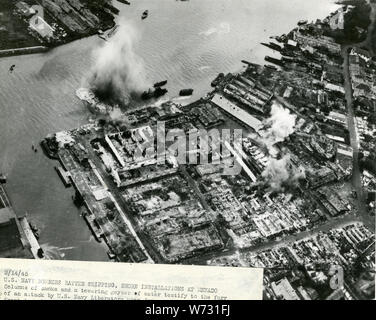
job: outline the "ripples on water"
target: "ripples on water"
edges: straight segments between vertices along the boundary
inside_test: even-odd
[[[75,90],[84,84],[92,64],[91,51],[103,43],[98,37],[91,37],[57,48],[46,54],[4,58],[0,59],[0,172],[8,173],[9,181],[7,187],[16,210],[21,215],[27,212],[41,230],[41,242],[47,254],[54,258],[93,260],[107,260],[105,247],[91,240],[90,232],[71,200],[72,189],[66,190],[52,167],[57,164],[45,157],[40,150],[35,154],[31,149],[31,144],[38,145],[39,141],[49,133],[71,128],[87,122],[89,114],[75,96]],[[171,0],[136,0],[129,6],[119,4],[122,16],[139,30],[141,41],[135,45],[137,53],[144,59],[146,75],[151,82],[167,79],[170,97],[176,97],[181,88],[195,88],[193,98],[176,99],[183,103],[199,97],[209,90],[211,80],[220,72],[238,71],[242,69],[241,58],[263,64],[263,57],[271,52],[259,44],[270,36],[287,32],[301,19],[324,18],[335,6],[328,0],[192,0],[185,2]],[[140,21],[141,13],[148,8],[150,14],[147,20]],[[16,64],[14,74],[8,73],[11,64]]]

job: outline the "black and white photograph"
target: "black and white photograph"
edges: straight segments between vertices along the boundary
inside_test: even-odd
[[[142,279],[143,274],[168,279],[180,266],[187,292],[178,294],[179,289],[165,286],[121,287],[134,290],[126,299],[141,298],[138,289],[150,290],[140,299],[226,299],[217,289],[196,288],[197,281],[208,288],[217,277],[219,288],[225,289],[225,277],[260,270],[260,300],[375,300],[376,114],[376,0],[0,0],[0,252],[1,264],[15,259],[21,268],[5,268],[1,299],[37,298],[54,300],[99,299],[121,293],[110,290],[112,285],[89,282],[94,289],[83,296],[46,293],[55,283],[22,279],[22,261],[34,260],[42,266],[47,262],[64,263],[98,263],[118,275],[120,266],[144,264],[134,279]],[[246,288],[251,281],[248,277],[238,286],[238,279],[233,280],[234,299],[255,299]],[[78,273],[70,281],[64,281],[68,291],[80,286]],[[25,293],[38,287],[40,295]],[[226,314],[229,310],[223,308],[216,313]],[[16,291],[7,297],[7,289]]]

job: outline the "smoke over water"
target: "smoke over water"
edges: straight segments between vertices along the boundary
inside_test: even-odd
[[[146,80],[144,64],[143,60],[134,52],[134,45],[138,40],[138,35],[134,27],[127,23],[121,22],[116,32],[104,45],[93,52],[94,58],[94,64],[89,82],[92,90],[101,101],[112,104],[119,104],[123,106],[129,103],[132,98],[138,96],[149,86]]]

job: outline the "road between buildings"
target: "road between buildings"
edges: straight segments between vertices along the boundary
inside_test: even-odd
[[[352,183],[357,195],[357,201],[356,201],[360,217],[365,225],[372,230],[375,230],[375,219],[369,215],[366,206],[366,201],[362,183],[362,176],[359,164],[359,149],[360,143],[356,125],[356,122],[354,108],[354,101],[350,70],[349,53],[352,47],[359,47],[368,42],[370,37],[372,37],[372,33],[374,29],[376,21],[375,17],[376,15],[376,4],[371,4],[372,8],[371,17],[372,15],[371,24],[367,39],[363,42],[359,44],[349,45],[343,46],[342,51],[342,56],[344,60],[343,66],[344,84],[348,121],[348,127],[350,135],[350,142],[353,149],[353,166]]]
[[[181,264],[194,264],[205,265],[208,260],[219,258],[236,254],[237,252],[248,253],[255,253],[288,245],[294,242],[309,238],[314,236],[321,232],[327,232],[333,229],[339,228],[355,223],[360,223],[360,220],[355,214],[347,215],[338,217],[331,220],[310,230],[304,231],[294,234],[285,236],[280,239],[274,240],[270,240],[259,244],[244,248],[235,248],[213,251],[200,256],[184,260]]]
[[[95,153],[91,147],[90,142],[88,142],[84,139],[80,139],[80,141],[85,147],[89,155],[89,157],[94,164],[98,173],[101,177],[102,182],[110,192],[123,220],[128,227],[134,237],[141,248],[148,258],[148,262],[153,263],[166,263],[160,256],[160,254],[154,249],[153,245],[147,237],[141,232],[140,227],[137,220],[127,211],[127,206],[124,199],[118,190],[116,185],[108,175],[99,157]]]

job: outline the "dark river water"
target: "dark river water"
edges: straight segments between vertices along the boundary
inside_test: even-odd
[[[8,175],[7,190],[18,215],[26,214],[41,230],[40,243],[49,256],[56,259],[107,261],[106,246],[96,243],[72,201],[73,189],[65,189],[54,169],[56,162],[49,160],[40,150],[35,155],[31,146],[36,144],[49,133],[76,127],[88,121],[89,113],[75,95],[75,90],[83,84],[93,63],[92,52],[105,42],[94,36],[55,49],[47,53],[5,58],[0,58],[0,171]],[[298,20],[323,18],[337,7],[329,0],[192,0],[184,2],[172,0],[136,0],[129,6],[114,2],[121,10],[119,22],[125,20],[138,31],[138,41],[134,45],[136,53],[144,62],[147,79],[152,82],[168,79],[169,94],[172,99],[183,88],[195,88],[194,99],[209,91],[211,81],[219,72],[242,71],[242,59],[262,63],[265,55],[271,51],[259,44],[272,35],[279,35],[287,32],[295,26]],[[150,14],[147,20],[141,20],[141,14],[147,8]],[[8,70],[13,63],[17,66],[11,75]]]

